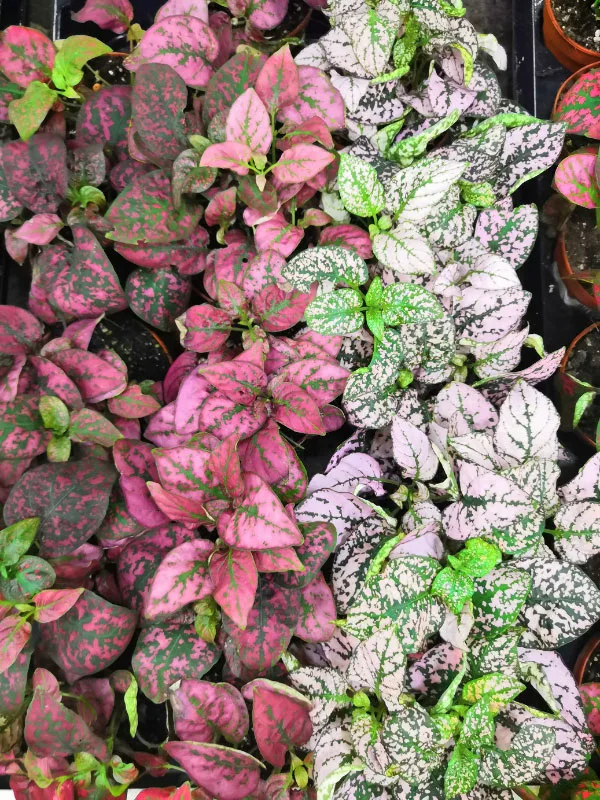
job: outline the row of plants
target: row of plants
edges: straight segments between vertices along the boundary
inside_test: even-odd
[[[0,104],[9,139],[1,148],[0,209],[7,252],[31,278],[27,308],[0,306],[0,487],[5,527],[0,536],[0,764],[18,800],[120,797],[141,777],[165,783],[139,797],[215,800],[329,798],[510,800],[514,788],[578,781],[594,748],[577,684],[556,651],[584,635],[600,616],[600,591],[580,567],[600,551],[600,453],[566,483],[557,410],[535,386],[555,374],[565,350],[549,353],[525,320],[530,299],[518,276],[537,239],[538,209],[512,203],[517,188],[553,165],[563,148],[567,124],[536,119],[503,98],[490,60],[502,67],[506,57],[493,36],[476,34],[459,0],[334,0],[325,10],[328,32],[303,47],[289,29],[286,1],[230,2],[215,11],[202,0],[168,0],[146,32],[136,22],[128,0],[88,1],[76,17],[127,38],[125,83],[110,84],[105,66],[116,58],[110,45],[81,34],[53,43],[36,29],[9,27],[0,40]],[[178,332],[181,345],[162,380],[131,380],[131,365],[97,336],[106,316],[133,314],[159,336]],[[322,468],[305,470],[316,447]]]

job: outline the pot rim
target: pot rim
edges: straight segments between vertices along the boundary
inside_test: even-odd
[[[573,672],[577,685],[579,686],[584,682],[583,679],[585,671],[590,659],[594,653],[600,646],[600,633],[593,634],[581,650],[574,665]]]
[[[557,92],[552,109],[551,116],[554,120],[557,112],[557,107],[561,98],[582,75],[591,70],[596,68],[600,68],[600,52],[597,53],[598,58],[595,62],[584,66],[574,72],[562,83]],[[547,2],[551,2],[551,0],[547,0]]]

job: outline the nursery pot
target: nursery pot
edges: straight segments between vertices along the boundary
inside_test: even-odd
[[[566,350],[560,366],[557,378],[561,400],[561,404],[563,412],[567,410],[571,419],[577,397],[581,394],[581,390],[576,394],[576,385],[567,373],[568,363],[573,352],[577,346],[586,336],[595,331],[600,329],[600,322],[596,322],[586,328],[575,337]],[[591,446],[595,448],[595,441],[589,436],[578,426],[575,430],[578,436]]]
[[[600,54],[597,54],[597,57],[595,61],[582,67],[572,74],[563,82],[558,91],[555,98],[552,111],[552,118],[555,118],[558,110],[558,106],[565,93],[587,72],[594,68],[600,68]]]
[[[567,36],[560,26],[552,8],[552,0],[544,0],[543,17],[543,36],[545,45],[560,63],[572,72],[578,71],[581,67],[589,66],[600,59],[600,52],[588,49],[579,44],[574,40]]]
[[[566,245],[566,234],[565,230],[569,223],[568,219],[564,228],[560,233],[556,243],[555,256],[559,274],[563,281],[568,294],[588,308],[595,311],[599,309],[598,302],[594,296],[578,278],[569,261]]]
[[[600,647],[600,634],[594,634],[587,642],[580,652],[574,666],[573,673],[578,686],[585,682],[584,677],[590,660]]]

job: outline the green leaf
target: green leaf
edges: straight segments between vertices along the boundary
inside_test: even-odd
[[[473,205],[479,208],[488,208],[494,205],[496,201],[494,190],[490,183],[486,181],[479,183],[473,183],[466,181],[459,181],[459,185],[461,190],[461,195],[463,202]]]
[[[479,678],[473,679],[463,686],[462,696],[463,700],[469,704],[473,704],[485,696],[490,695],[490,702],[493,698],[492,711],[509,703],[521,693],[526,688],[524,684],[512,677],[498,673],[490,673]]]
[[[384,322],[388,325],[400,325],[408,323],[422,322],[441,318],[443,314],[443,309],[434,294],[420,286],[406,283],[400,283],[387,286],[384,290],[382,310]]]
[[[451,800],[458,795],[468,794],[476,785],[479,772],[479,759],[465,747],[459,744],[455,747],[451,757],[448,762],[444,782],[444,793],[446,800]]]
[[[124,695],[124,702],[130,725],[130,733],[131,737],[135,737],[138,727],[138,712],[137,707],[138,685],[137,681],[134,675],[132,673],[130,683]]]
[[[494,544],[486,541],[480,538],[466,540],[464,549],[459,552],[456,556],[448,555],[448,563],[457,571],[474,578],[483,577],[502,561],[502,554],[499,548]]]
[[[493,632],[503,632],[515,624],[521,611],[525,604],[531,590],[532,582],[531,576],[525,571],[506,565],[494,569],[484,577],[476,580],[474,585],[473,600],[473,610],[474,620],[473,633],[481,635],[488,635]]]
[[[305,318],[308,325],[319,333],[327,335],[344,335],[356,332],[363,327],[363,296],[354,289],[340,289],[319,296],[306,308]]]
[[[35,538],[41,520],[37,517],[21,520],[6,528],[0,532],[0,560],[3,565],[10,566],[17,564],[21,557],[25,555],[29,549]]]
[[[384,288],[381,277],[377,276],[373,278],[365,297],[365,303],[367,307],[380,308],[383,300],[383,292]]]
[[[456,123],[460,116],[459,110],[455,110],[421,133],[404,139],[391,145],[386,154],[387,158],[405,167],[410,165],[414,159],[426,152],[428,144],[450,128]]]
[[[461,613],[465,603],[470,600],[474,590],[474,586],[472,578],[456,571],[451,567],[446,567],[437,574],[434,580],[431,591],[432,595],[439,597],[452,612],[457,615]]]
[[[41,396],[39,403],[39,411],[45,428],[58,435],[64,434],[68,429],[70,422],[70,414],[67,406],[58,396]]]
[[[473,751],[478,753],[482,749],[494,744],[495,728],[494,716],[488,698],[484,697],[468,709],[465,715],[461,732],[460,741]]]
[[[219,607],[212,596],[208,596],[194,604],[195,618],[194,623],[196,631],[202,640],[213,643],[216,639],[220,617]]]
[[[366,312],[366,322],[369,329],[377,340],[382,340],[385,333],[385,325],[383,321],[383,316],[381,310],[377,308],[368,308]]]
[[[71,453],[71,440],[69,436],[65,435],[61,436],[53,435],[46,449],[46,458],[52,463],[63,463],[68,461]]]
[[[34,81],[28,85],[22,98],[15,99],[10,102],[8,108],[9,121],[16,127],[21,139],[27,141],[39,128],[59,95],[46,84],[39,81]]]
[[[573,428],[576,428],[580,423],[582,416],[589,406],[593,403],[596,396],[596,391],[589,391],[579,396],[576,402],[573,415]]]
[[[82,35],[70,36],[64,41],[60,50],[56,55],[52,72],[52,81],[57,89],[64,91],[78,84],[83,78],[82,67],[91,59],[111,52],[111,48],[99,40],[89,36]]]
[[[303,292],[308,292],[314,282],[330,281],[356,286],[366,283],[369,278],[368,268],[364,260],[355,252],[339,246],[327,245],[306,250],[293,257],[282,269],[283,277],[287,280],[296,288]]]
[[[463,656],[460,669],[454,677],[449,685],[442,694],[433,708],[431,713],[437,715],[446,714],[453,706],[456,694],[462,682],[467,670],[468,664],[467,659]]]
[[[374,217],[381,211],[385,203],[384,189],[377,176],[375,168],[366,161],[356,156],[342,153],[340,157],[340,164],[337,178],[339,191],[343,204],[348,211],[360,217]]]

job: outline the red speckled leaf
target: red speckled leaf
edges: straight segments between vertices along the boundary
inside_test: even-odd
[[[17,199],[10,189],[4,172],[3,165],[4,154],[2,149],[0,149],[0,221],[4,222],[9,221],[15,218],[22,212],[23,206]],[[26,244],[14,237],[14,232],[10,229],[5,230],[5,243],[10,255],[19,263],[23,263],[27,255],[28,249]]]
[[[235,511],[225,531],[222,532],[222,538],[229,546],[247,550],[257,550],[300,545],[302,541],[302,536],[297,526],[287,514],[273,490],[260,478],[252,473],[244,475],[245,494],[243,502]]]
[[[223,65],[212,77],[207,86],[203,106],[203,118],[206,125],[219,112],[228,111],[236,99],[248,88],[254,84],[266,59],[264,55],[249,50],[236,54]]]
[[[152,581],[146,600],[144,615],[146,619],[157,620],[170,617],[190,603],[198,601],[211,594],[213,588],[208,569],[208,558],[214,547],[212,542],[200,538],[190,542],[186,542],[173,549],[164,559],[159,566]]]
[[[146,31],[136,54],[127,59],[126,64],[130,69],[135,70],[145,63],[163,64],[171,67],[187,85],[196,88],[205,88],[213,72],[210,64],[218,56],[219,44],[215,35],[206,23],[196,17],[188,15],[179,15],[165,18],[157,22]]]
[[[89,229],[81,225],[73,225],[72,230],[75,246],[70,255],[69,266],[64,268],[57,277],[52,289],[52,299],[57,307],[69,317],[82,318],[96,317],[103,313],[112,313],[124,310],[127,306],[125,295],[114,270],[103,249],[94,235]]]
[[[49,589],[39,592],[33,599],[36,609],[35,619],[41,623],[45,623],[52,622],[64,615],[78,600],[84,590],[82,587],[77,589]]]
[[[247,735],[249,724],[248,712],[243,698],[238,689],[227,683],[213,683],[197,680],[183,680],[178,687],[170,691],[170,700],[173,710],[176,735],[181,739],[188,739],[198,742],[212,742],[221,734],[229,743],[237,744]]]
[[[31,624],[28,622],[22,623],[20,616],[17,614],[12,614],[0,620],[0,672],[4,673],[10,668],[29,641],[31,634]]]
[[[27,361],[25,354],[21,354],[13,357],[5,357],[6,363],[0,366],[0,403],[11,402],[17,397],[19,389],[19,384],[23,370]]]
[[[132,117],[140,139],[150,153],[162,158],[173,160],[188,146],[183,123],[183,115],[187,102],[187,88],[184,81],[171,67],[165,64],[153,63],[143,65],[138,69],[132,95]]]
[[[298,70],[299,78],[299,93],[297,99],[280,110],[278,116],[281,121],[301,127],[302,122],[310,119],[316,115],[321,118],[330,130],[336,130],[345,127],[344,103],[339,92],[331,83],[325,73],[314,67],[300,66]]]
[[[58,620],[40,626],[42,648],[47,655],[64,670],[69,681],[94,674],[108,667],[122,654],[129,643],[136,628],[137,616],[133,611],[110,603],[86,589],[75,605]]]
[[[211,559],[209,564],[210,574],[213,584],[213,597],[227,615],[231,618],[238,628],[242,629],[246,627],[248,616],[253,605],[258,583],[258,575],[256,566],[251,552],[231,549],[226,551],[217,551]]]
[[[261,763],[251,756],[241,751],[219,745],[183,741],[181,742],[168,742],[164,748],[170,756],[180,763],[193,780],[213,798],[217,800],[240,800],[253,794],[259,785]]]
[[[216,646],[200,639],[193,624],[179,624],[175,620],[143,630],[138,640],[132,660],[132,668],[141,689],[147,697],[157,704],[167,699],[169,687],[178,680],[189,678],[200,678],[219,660],[220,652]]]
[[[274,666],[288,646],[300,614],[298,595],[296,590],[286,590],[277,585],[272,577],[262,575],[253,608],[250,612],[245,630],[240,630],[225,616],[224,621],[227,631],[234,642],[240,659],[244,665],[258,673],[262,673]]]
[[[25,207],[36,213],[55,212],[67,193],[66,143],[58,136],[50,134],[36,134],[26,142],[18,141],[8,142],[3,149],[3,166],[8,185],[15,198]]]
[[[266,107],[271,111],[275,111],[284,106],[295,101],[299,91],[299,83],[298,70],[289,49],[289,45],[286,45],[269,57],[258,75],[256,82],[256,91]]]
[[[175,268],[168,267],[163,269],[151,271],[142,268],[134,270],[128,277],[126,285],[126,294],[131,310],[145,322],[162,331],[170,331],[175,329],[175,320],[187,307],[191,294],[191,282],[186,278],[181,277]]]
[[[189,532],[176,525],[164,525],[149,532],[129,543],[124,548],[119,556],[117,563],[117,575],[119,588],[126,606],[141,614],[144,606],[146,597],[154,574],[165,555],[173,548],[179,545],[190,536]]]
[[[86,457],[83,461],[50,464],[46,464],[31,470],[23,475],[12,488],[4,509],[5,522],[10,525],[24,518],[39,517],[41,521],[38,533],[42,555],[57,556],[68,554],[84,543],[95,533],[105,516],[115,473],[113,467],[109,463]]]
[[[0,451],[4,459],[29,459],[44,452],[47,443],[49,439],[49,434],[44,428],[38,409],[39,397],[31,395],[22,395],[13,401],[0,404]]]
[[[300,619],[295,630],[295,635],[307,642],[324,642],[331,639],[336,629],[334,623],[337,616],[333,595],[323,576],[321,574],[310,584],[301,588],[301,610]]]
[[[89,22],[93,22],[98,25],[101,29],[110,30],[117,34],[122,34],[126,32],[134,16],[134,10],[129,0],[86,0],[86,3],[80,11],[71,15],[73,20],[80,23]]]
[[[127,387],[127,378],[117,366],[109,363],[98,355],[79,349],[69,349],[54,352],[50,354],[52,362],[62,369],[76,385],[85,401],[91,403],[97,403],[121,393]]]
[[[267,332],[280,332],[289,329],[302,320],[306,308],[311,299],[311,295],[294,290],[286,292],[274,283],[261,289],[253,299],[252,308],[261,321],[261,327]]]
[[[169,177],[159,169],[136,178],[120,195],[107,210],[105,220],[115,228],[108,237],[116,241],[128,244],[147,243],[166,243],[187,238],[195,228],[201,216],[201,207],[188,204],[184,201],[179,209],[174,208]]]
[[[77,118],[76,131],[76,144],[81,147],[101,143],[110,153],[128,155],[126,136],[127,127],[131,116],[131,86],[110,86],[91,94],[82,105]]]
[[[19,654],[11,666],[10,670],[0,673],[0,714],[5,721],[12,721],[18,714],[22,708],[27,686],[27,679],[33,646],[30,642]]]
[[[51,40],[41,32],[32,28],[20,26],[10,26],[3,32],[0,44],[0,69],[8,79],[22,87],[26,87],[33,81],[49,82],[54,61],[55,50]]]
[[[181,343],[184,348],[200,353],[209,352],[220,349],[228,339],[231,328],[231,320],[228,314],[218,308],[207,303],[190,307],[176,322],[181,334]]]
[[[72,755],[78,752],[86,752],[103,761],[109,758],[109,751],[104,741],[94,734],[80,716],[64,706],[53,694],[38,686],[35,690],[33,698],[26,714],[24,736],[28,747],[39,757],[53,758]]]
[[[24,309],[15,306],[5,305],[0,305],[0,351],[5,355],[15,355],[30,352],[43,336],[44,328],[34,315]]]
[[[246,685],[243,690],[244,697],[253,701],[252,719],[253,729],[261,755],[271,764],[283,769],[289,750],[305,745],[312,734],[312,726],[309,715],[311,702],[294,689],[285,685],[261,678],[259,678]]]
[[[299,527],[304,538],[303,544],[296,548],[296,552],[304,567],[304,571],[282,576],[278,581],[284,585],[302,587],[306,586],[314,581],[319,574],[320,570],[335,549],[337,541],[337,533],[334,525],[327,522],[312,522],[308,523],[301,523]]]

